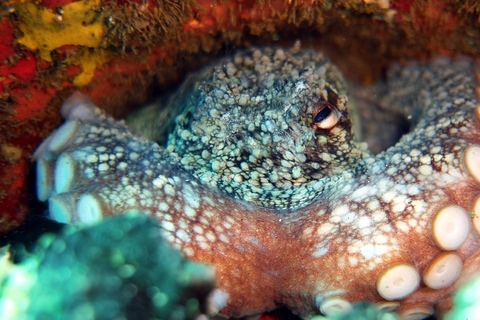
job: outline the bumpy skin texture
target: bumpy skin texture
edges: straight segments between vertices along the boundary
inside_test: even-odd
[[[347,101],[345,85],[339,71],[320,54],[312,51],[295,54],[299,50],[294,48],[288,52],[266,48],[262,51],[256,50],[247,53],[243,52],[221,62],[215,68],[210,68],[197,77],[189,80],[186,86],[189,90],[183,90],[170,101],[169,107],[183,112],[177,119],[175,129],[168,142],[167,150],[180,157],[180,164],[204,184],[218,188],[224,193],[255,204],[280,210],[291,210],[306,206],[320,196],[334,177],[351,168],[369,153],[361,148],[353,138],[351,130],[352,125],[346,105]],[[322,128],[314,129],[314,118],[324,101],[335,107],[341,115],[333,129]]]
[[[133,209],[148,212],[161,222],[166,239],[191,259],[212,264],[217,268],[217,289],[210,299],[210,312],[236,316],[257,313],[285,305],[301,316],[322,312],[328,314],[334,309],[350,307],[350,302],[365,301],[377,303],[384,308],[395,308],[402,317],[431,314],[434,308],[443,313],[450,305],[450,297],[456,282],[479,269],[478,195],[480,190],[480,112],[475,91],[477,84],[472,62],[441,59],[425,65],[414,64],[392,68],[379,104],[411,119],[412,129],[395,145],[375,156],[369,156],[351,140],[343,141],[357,155],[355,163],[341,161],[341,172],[324,170],[318,178],[325,182],[302,202],[281,201],[253,203],[243,200],[243,194],[229,191],[224,179],[218,189],[206,183],[201,174],[178,152],[182,148],[188,156],[193,145],[188,140],[195,134],[197,120],[209,126],[209,119],[193,110],[185,113],[192,121],[180,116],[177,136],[171,138],[172,153],[144,137],[132,133],[125,124],[106,115],[88,101],[76,96],[66,102],[62,110],[68,122],[40,147],[35,156],[38,160],[38,194],[41,200],[49,199],[50,214],[56,219],[76,223],[90,222]],[[341,134],[350,139],[350,121],[344,106],[338,107],[342,115],[337,125],[326,131],[315,129],[312,119],[316,112],[311,105],[299,106],[299,117],[287,125],[327,142],[326,149],[339,150],[341,146],[327,144]],[[286,77],[294,88],[308,87],[300,76],[313,56],[318,60],[312,67],[332,70],[338,82],[328,82],[329,73],[322,73],[335,96],[342,96],[344,88],[334,69],[318,54],[293,50],[285,53],[286,61],[301,60]],[[245,51],[240,57],[252,59],[254,71],[269,56],[273,62],[276,50]],[[306,90],[308,98],[294,94],[286,98],[313,104],[329,97],[315,90]],[[218,83],[207,76],[199,91],[208,96],[213,89],[204,89]],[[325,151],[313,143],[305,147],[307,159],[319,160],[309,152]],[[228,63],[237,64],[233,58],[218,65],[228,74]],[[219,109],[208,109],[212,119],[225,106],[218,105]],[[190,132],[182,146],[180,138],[187,128]],[[272,64],[267,63],[266,76],[270,75]],[[254,108],[252,113],[267,120],[262,114]],[[207,75],[219,75],[218,71],[207,71]],[[287,119],[287,114],[283,113],[275,119]],[[261,124],[252,132],[260,134]],[[267,154],[272,145],[266,142]],[[262,74],[251,73],[252,78]]]

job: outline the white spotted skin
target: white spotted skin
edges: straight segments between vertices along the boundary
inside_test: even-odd
[[[60,154],[67,154],[75,160],[73,179],[68,190],[51,196],[68,198],[67,205],[84,194],[93,194],[99,201],[94,208],[102,208],[104,216],[116,215],[131,210],[143,211],[160,221],[165,238],[192,260],[210,263],[216,267],[218,288],[228,295],[228,301],[220,313],[231,316],[249,315],[273,309],[281,303],[303,317],[320,312],[318,308],[325,301],[368,302],[395,305],[399,314],[407,314],[416,308],[435,309],[442,314],[451,306],[451,296],[455,284],[436,290],[428,288],[421,280],[417,288],[399,301],[387,301],[377,293],[377,283],[384,272],[393,266],[403,264],[413,267],[421,275],[444,251],[437,244],[432,233],[432,226],[437,212],[446,206],[457,205],[470,212],[480,191],[480,185],[469,172],[476,166],[466,165],[463,157],[467,146],[480,144],[480,122],[476,115],[477,98],[475,91],[477,84],[471,61],[448,61],[444,59],[426,65],[414,64],[397,68],[390,72],[382,101],[386,107],[412,115],[412,129],[398,143],[382,153],[361,160],[354,167],[335,176],[313,202],[299,209],[284,211],[263,207],[233,198],[199,181],[180,164],[180,160],[155,143],[131,132],[122,121],[117,121],[95,109],[82,119],[75,134],[61,150],[45,150],[36,155],[53,167]],[[460,280],[466,278],[480,268],[479,234],[471,230],[462,245],[453,251],[463,262]],[[73,204],[68,215],[73,223],[81,220]],[[52,190],[47,185],[42,190]]]
[[[175,128],[169,136],[167,150],[179,157],[181,166],[202,182],[238,199],[262,206],[286,211],[301,208],[314,201],[331,177],[351,168],[360,160],[371,154],[353,138],[352,124],[345,85],[342,75],[321,53],[309,50],[302,51],[290,50],[280,54],[272,48],[244,50],[231,57],[225,59],[188,80],[177,94],[172,97],[166,109],[176,110]],[[321,109],[331,113],[318,123],[314,120]],[[155,132],[162,132],[163,125],[154,124]]]

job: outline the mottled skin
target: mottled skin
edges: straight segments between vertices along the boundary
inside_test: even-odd
[[[480,191],[478,162],[473,161],[469,147],[480,143],[480,124],[475,89],[477,85],[471,62],[442,59],[426,65],[413,64],[392,69],[380,100],[382,107],[399,112],[411,119],[412,129],[395,145],[375,156],[370,156],[351,139],[348,112],[345,106],[337,106],[343,116],[331,130],[314,129],[312,104],[329,96],[315,89],[319,82],[305,91],[307,105],[297,105],[298,117],[290,118],[284,137],[291,140],[295,128],[327,142],[326,150],[340,150],[340,145],[329,145],[328,140],[343,134],[345,143],[355,155],[352,161],[339,156],[340,172],[326,166],[301,183],[307,185],[317,178],[323,182],[320,188],[293,189],[300,195],[300,202],[277,200],[272,193],[255,204],[244,193],[231,191],[222,177],[218,189],[205,182],[201,165],[191,168],[192,162],[184,162],[181,153],[195,145],[187,142],[184,150],[179,138],[190,123],[194,134],[203,130],[195,125],[195,119],[208,125],[209,118],[203,118],[207,109],[190,110],[179,119],[178,136],[170,139],[171,147],[167,150],[142,136],[132,133],[124,123],[103,114],[88,102],[74,96],[62,109],[72,128],[42,145],[36,155],[39,160],[39,197],[49,201],[51,215],[57,219],[70,222],[89,222],[133,209],[149,212],[161,222],[166,239],[193,260],[210,263],[216,267],[219,295],[228,300],[214,299],[209,312],[237,316],[257,313],[284,305],[304,317],[318,312],[331,302],[348,308],[348,302],[367,301],[396,309],[402,317],[448,310],[457,275],[444,287],[433,289],[425,285],[427,270],[434,260],[449,251],[463,266],[461,279],[476,271],[480,264],[478,231],[473,230],[467,210],[474,216],[480,213],[474,204]],[[383,289],[378,286],[384,272],[399,264],[406,264],[417,276],[399,275],[391,286],[414,280],[413,288],[400,295],[379,294]],[[300,52],[296,49],[285,53],[290,60],[298,59],[301,71],[313,55],[319,59],[312,69],[330,65],[318,54]],[[454,221],[445,228],[446,232],[435,233],[437,215],[452,207]],[[241,54],[253,60],[252,68],[260,64],[263,56],[274,57],[276,50],[266,50]],[[318,152],[324,149],[316,143],[305,142],[308,162],[318,161]],[[336,98],[344,95],[341,79],[333,72],[339,83],[326,81]],[[462,230],[459,241],[442,237],[450,232],[449,226]],[[212,83],[207,77],[199,91],[209,96]],[[466,221],[465,229],[457,228],[457,221]],[[298,81],[293,70],[288,78],[294,83]],[[288,99],[303,99],[303,95],[290,95]],[[221,69],[230,62],[235,63],[233,59],[222,61]],[[268,156],[274,145],[266,142]],[[253,132],[260,134],[262,120]],[[343,105],[346,98],[330,102]],[[244,121],[242,110],[235,119]],[[243,138],[233,137],[236,144]],[[206,101],[197,97],[192,101]]]
[[[306,206],[320,196],[332,178],[351,168],[362,159],[369,155],[353,138],[351,121],[347,107],[346,87],[339,71],[320,54],[310,51],[295,55],[296,49],[287,52],[267,48],[263,51],[255,50],[247,54],[241,53],[220,63],[188,81],[186,88],[171,99],[169,107],[182,112],[177,118],[175,129],[170,136],[167,150],[180,157],[180,164],[203,183],[219,188],[222,192],[248,202],[280,210],[291,210]],[[324,102],[333,107],[341,116],[332,128],[315,128],[315,116]]]

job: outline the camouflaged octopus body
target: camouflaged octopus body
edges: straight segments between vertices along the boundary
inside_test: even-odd
[[[398,311],[402,318],[415,319],[451,308],[451,295],[459,278],[464,279],[479,270],[480,222],[480,108],[477,104],[475,72],[472,61],[440,59],[426,65],[414,64],[392,68],[378,105],[411,120],[411,130],[394,145],[376,156],[369,156],[353,141],[343,85],[337,72],[320,54],[307,51],[260,49],[243,52],[206,72],[191,96],[179,95],[185,103],[167,150],[143,136],[133,134],[124,122],[115,120],[83,98],[76,96],[65,103],[61,112],[68,121],[38,148],[37,153],[37,192],[40,199],[49,201],[50,216],[62,222],[89,223],[131,210],[143,211],[161,221],[163,236],[190,259],[215,265],[218,286],[209,297],[209,312],[237,316],[257,313],[284,305],[303,317],[316,313],[328,315],[340,310],[349,310],[354,302],[366,301],[378,304],[379,308]],[[326,102],[338,121],[319,123]]]
[[[173,98],[169,107],[184,112],[176,119],[176,127],[169,140],[167,150],[179,156],[181,165],[203,183],[215,187],[239,199],[271,208],[286,210],[302,207],[310,203],[321,194],[332,178],[350,169],[369,154],[354,141],[351,129],[352,124],[347,107],[346,87],[338,70],[319,53],[308,51],[296,55],[280,50],[266,49],[241,53],[219,63],[188,84],[189,90],[180,90],[180,95]],[[323,101],[328,102],[338,110],[341,116],[335,127],[329,130],[314,128],[315,106]]]

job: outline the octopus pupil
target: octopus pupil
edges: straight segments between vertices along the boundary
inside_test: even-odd
[[[322,110],[318,112],[314,119],[315,123],[319,123],[326,119],[327,118],[331,115],[332,111],[330,106],[326,105]]]

